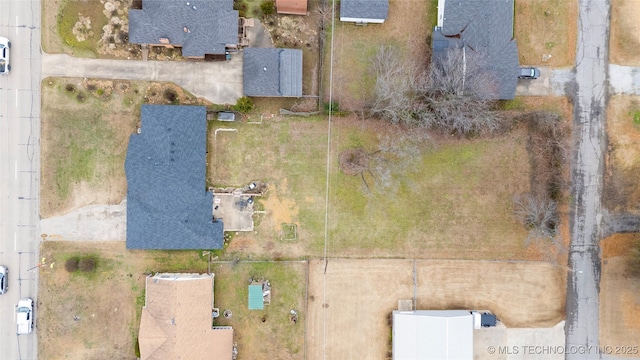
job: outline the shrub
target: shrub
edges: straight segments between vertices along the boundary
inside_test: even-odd
[[[233,110],[242,113],[246,113],[250,112],[253,108],[254,106],[253,102],[250,98],[245,96],[238,99],[236,104],[233,106]]]
[[[96,260],[94,258],[90,257],[84,257],[79,260],[78,265],[79,270],[83,271],[84,272],[91,272],[95,271],[96,264]]]
[[[79,260],[77,257],[73,257],[68,259],[67,259],[65,263],[65,270],[70,273],[75,272],[78,270]]]
[[[340,110],[339,103],[336,101],[332,101],[329,103],[324,103],[324,112],[326,116],[330,113],[333,115],[338,115],[340,114]]]
[[[264,16],[266,16],[273,15],[276,11],[275,3],[274,2],[270,0],[266,0],[261,3],[260,8]]]

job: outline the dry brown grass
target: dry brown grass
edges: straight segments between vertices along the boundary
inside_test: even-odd
[[[611,7],[610,46],[609,56],[612,63],[631,66],[640,66],[640,1],[634,0],[611,0]]]
[[[605,175],[604,201],[607,208],[611,211],[625,211],[640,213],[640,189],[637,175],[640,170],[640,123],[634,122],[634,115],[640,116],[640,96],[632,96],[621,95],[610,98],[607,115],[607,129],[609,141],[609,147],[607,155],[607,171]]]
[[[414,299],[414,260],[361,260],[329,259],[325,273],[325,264],[321,261],[311,261],[309,271],[308,321],[307,340],[308,359],[342,359],[384,359],[390,349],[390,337],[391,327],[386,318],[397,306],[397,301],[403,299]],[[417,309],[487,309],[492,311],[508,326],[533,327],[543,327],[555,325],[564,318],[565,285],[566,273],[562,268],[538,262],[426,261],[415,262],[417,278]]]
[[[555,67],[570,66],[574,65],[577,36],[578,2],[574,0],[527,0],[515,2],[515,24],[514,34],[518,44],[520,63],[530,65],[542,65]],[[543,54],[549,54],[553,56],[546,62],[542,61]]]

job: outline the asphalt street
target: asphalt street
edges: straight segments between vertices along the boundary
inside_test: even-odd
[[[602,203],[601,199],[603,186],[604,158],[606,143],[606,104],[608,92],[608,52],[609,16],[610,7],[607,0],[579,0],[578,37],[576,59],[576,81],[575,92],[568,95],[574,97],[574,151],[571,170],[572,184],[572,200],[570,212],[571,243],[569,250],[569,267],[566,308],[567,314],[565,334],[567,347],[583,347],[597,350],[599,343],[599,283],[601,269],[599,251],[599,242],[601,238]],[[600,355],[596,350],[585,353],[566,353],[566,360],[580,360],[599,359]]]
[[[19,360],[37,359],[37,324],[38,314],[37,297],[39,229],[40,114],[40,89],[41,71],[40,38],[41,11],[39,1],[15,0],[0,0],[0,35],[9,39],[12,43],[10,60],[12,67],[9,75],[0,77],[0,264],[9,267],[9,291],[0,297],[0,359]],[[32,297],[36,303],[34,315],[36,328],[32,334],[16,336],[15,307],[21,297]]]

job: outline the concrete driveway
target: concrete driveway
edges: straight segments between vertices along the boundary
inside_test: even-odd
[[[518,79],[516,91],[516,96],[566,96],[567,85],[572,83],[575,79],[575,73],[573,68],[556,68],[540,67],[540,77],[534,80],[526,79]]]
[[[243,60],[242,51],[233,55],[230,61],[213,62],[195,61],[152,61],[75,58],[64,54],[44,54],[42,60],[42,77],[77,77],[134,80],[172,82],[180,86],[198,97],[202,97],[216,104],[235,104],[237,99],[243,96]]]

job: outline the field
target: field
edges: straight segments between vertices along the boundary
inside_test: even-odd
[[[174,85],[140,82],[81,79],[50,79],[43,80],[42,93],[42,131],[41,150],[42,154],[41,205],[40,213],[43,218],[54,216],[85,205],[96,204],[116,204],[121,202],[126,193],[126,181],[124,171],[124,163],[129,137],[139,125],[139,112],[141,103],[173,103],[196,104],[199,100]]]
[[[640,96],[613,96],[609,102],[607,114],[608,118],[607,127],[609,143],[607,158],[607,171],[605,176],[604,201],[606,207],[611,211],[625,211],[640,214],[640,191],[637,174],[640,169]]]
[[[308,324],[307,344],[309,360],[341,358],[384,359],[391,349],[391,328],[388,317],[392,310],[397,309],[397,299],[417,300],[418,309],[491,309],[506,325],[524,327],[553,326],[564,318],[565,279],[567,273],[561,268],[538,262],[479,262],[457,261],[363,260],[329,259],[327,266],[321,261],[311,261],[309,269]]]
[[[306,323],[306,280],[307,262],[299,262],[232,262],[212,264],[211,270],[215,275],[215,305],[222,312],[227,309],[232,310],[233,316],[228,320],[221,316],[215,321],[215,325],[234,327],[234,340],[238,347],[239,359],[272,359],[276,353],[278,359],[305,359],[305,346],[304,339]],[[264,279],[269,281],[272,287],[271,304],[265,306],[264,310],[248,310],[248,286],[250,277],[256,280]],[[298,320],[294,324],[289,318],[291,310],[297,310]]]
[[[124,242],[56,242],[43,242],[40,252],[53,267],[46,266],[40,267],[39,294],[37,307],[39,359],[99,360],[106,359],[135,359],[135,345],[138,332],[141,309],[144,304],[144,288],[146,274],[154,272],[196,272],[203,273],[207,271],[207,261],[194,251],[127,251]],[[89,273],[76,272],[71,274],[65,270],[65,262],[69,257],[88,255],[98,258],[95,272]]]
[[[613,0],[611,3],[611,12],[610,43],[609,57],[611,62],[619,65],[640,66],[640,2],[636,0]]]
[[[576,0],[528,0],[526,1],[515,1],[515,15],[514,36],[517,41],[521,64],[532,65],[541,65],[555,67],[561,67],[574,66],[577,36],[578,4]],[[552,56],[547,60],[542,60],[545,54]]]
[[[627,265],[631,258],[629,255],[633,248],[638,248],[640,244],[640,234],[618,234],[602,241],[602,257],[603,261],[600,285],[600,343],[604,345],[621,346],[637,346],[640,342],[640,284],[637,278],[627,272]],[[637,352],[630,354],[632,358],[637,358]]]

